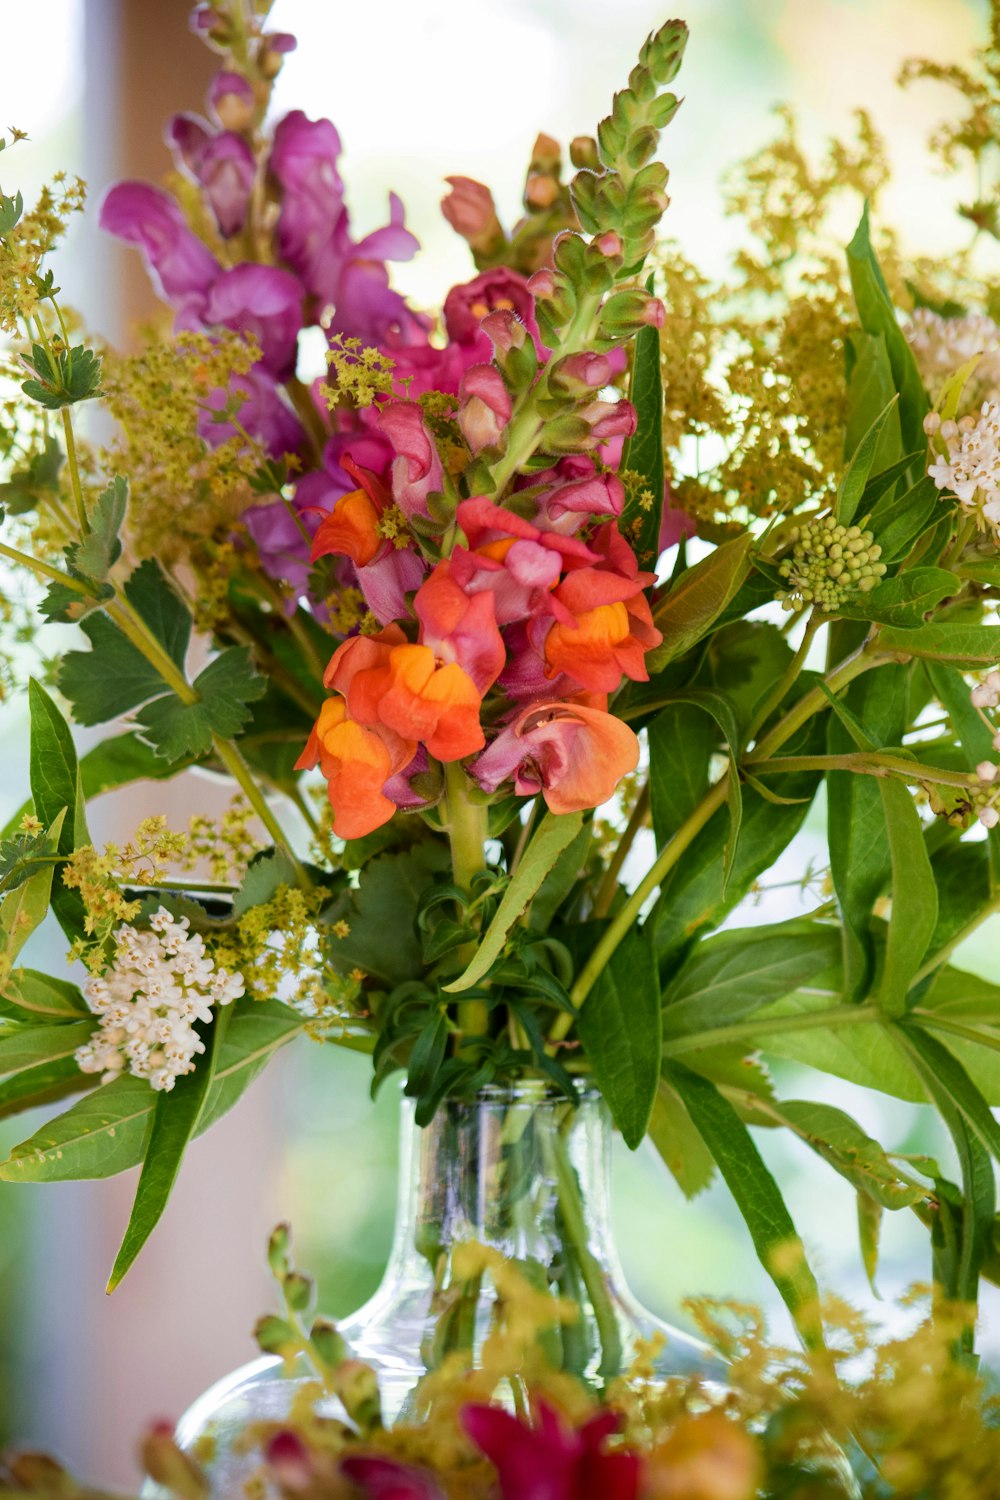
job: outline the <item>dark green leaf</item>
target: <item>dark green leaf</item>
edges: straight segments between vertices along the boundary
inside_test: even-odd
[[[90,531],[73,549],[72,562],[76,573],[94,581],[104,582],[111,568],[121,555],[122,547],[119,535],[126,513],[128,489],[126,479],[116,475],[98,498],[89,517]]]
[[[212,751],[214,735],[226,741],[237,736],[250,718],[249,705],[266,691],[267,680],[253,668],[248,648],[233,646],[223,651],[196,677],[193,687],[199,695],[198,701],[188,704],[172,693],[147,703],[137,715],[143,734],[167,762],[204,757]]]
[[[58,688],[73,706],[75,722],[86,726],[100,724],[133,709],[166,690],[159,674],[105,613],[90,614],[80,622],[80,627],[91,643],[91,651],[69,651],[63,656],[58,675]]]
[[[675,695],[677,700],[688,704],[709,715],[721,731],[728,753],[728,772],[727,805],[729,816],[729,832],[724,852],[722,877],[724,894],[732,871],[738,847],[742,817],[742,787],[739,771],[739,759],[741,751],[741,732],[733,707],[723,694],[707,689],[695,688]]]
[[[416,925],[418,909],[435,877],[451,867],[447,849],[436,843],[426,843],[402,852],[385,853],[368,861],[361,872],[358,889],[344,893],[328,914],[329,923],[346,921],[350,930],[344,938],[332,938],[326,945],[330,960],[341,974],[358,968],[392,986],[423,975],[423,963],[421,945]],[[392,934],[392,942],[386,942],[386,933]]]
[[[56,410],[96,396],[100,393],[101,367],[100,358],[80,344],[71,348],[54,349],[51,353],[41,345],[34,344],[30,358],[24,360],[35,372],[38,378],[22,382],[21,389],[27,396],[49,410]]]
[[[677,1062],[666,1062],[665,1074],[683,1101],[692,1120],[712,1154],[744,1218],[760,1260],[784,1300],[807,1347],[815,1348],[823,1346],[818,1287],[782,1195],[747,1131],[735,1111],[714,1085]]]
[[[837,614],[846,619],[869,620],[903,629],[915,628],[924,625],[927,613],[943,600],[957,595],[961,590],[961,581],[954,573],[935,567],[918,567],[882,580],[869,594],[853,596],[838,607]]]
[[[853,454],[841,480],[838,490],[835,511],[837,522],[849,526],[854,522],[864,491],[873,468],[881,436],[898,400],[898,394],[893,396],[865,433]]]
[[[131,575],[124,587],[126,597],[179,669],[183,672],[191,630],[191,615],[183,601],[167,579],[156,559],[147,559]]]
[[[892,904],[883,971],[875,1002],[889,1015],[900,1015],[906,1008],[908,990],[926,952],[937,923],[938,911],[937,889],[923,834],[923,826],[911,793],[901,781],[882,777],[878,782],[890,847],[892,874]]]
[[[648,728],[651,808],[657,847],[662,848],[696,808],[708,791],[710,761],[717,741],[713,721],[702,710],[679,700],[664,707]]]
[[[647,934],[633,929],[615,951],[581,1008],[576,1027],[598,1085],[616,1124],[629,1148],[636,1149],[648,1128],[659,1079],[662,1035],[660,995],[656,961]]]
[[[56,847],[58,855],[67,856],[90,841],[86,824],[86,810],[75,749],[69,727],[56,705],[36,680],[29,681],[30,732],[30,785],[37,815],[45,826],[53,824],[60,812],[65,811]],[[72,941],[84,934],[85,909],[79,892],[64,886],[58,866],[51,893],[52,908],[66,936]]]
[[[255,858],[248,868],[241,887],[233,901],[233,917],[240,918],[255,906],[263,904],[271,900],[281,886],[295,887],[298,882],[297,871],[289,855],[284,850],[272,849]]]
[[[230,1019],[231,1010],[217,1008],[211,1024],[195,1023],[205,1047],[194,1071],[178,1078],[169,1092],[160,1092],[156,1100],[142,1168],[128,1225],[106,1288],[109,1294],[118,1286],[137,1257],[162,1215],[179,1172],[185,1150],[195,1134],[211,1088],[223,1038]]]
[[[750,569],[750,549],[754,542],[749,532],[721,544],[709,556],[685,571],[654,607],[654,622],[663,635],[663,643],[647,654],[646,664],[652,677],[669,663],[685,653],[708,633],[747,577]]]
[[[876,541],[882,549],[881,561],[891,564],[906,556],[919,537],[946,513],[940,495],[931,479],[926,474],[899,498],[892,500],[887,498],[874,509],[870,525]]]
[[[520,917],[561,855],[579,835],[582,825],[582,815],[578,813],[558,815],[546,812],[508,883],[495,916],[481,939],[476,953],[461,976],[444,987],[449,993],[457,993],[474,986],[487,974],[503,951],[508,933]]]

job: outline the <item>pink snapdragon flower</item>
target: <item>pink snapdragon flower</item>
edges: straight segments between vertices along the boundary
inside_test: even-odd
[[[486,448],[494,447],[500,442],[512,412],[511,398],[501,375],[494,364],[474,364],[465,371],[459,386],[459,427],[474,456]]]
[[[392,464],[391,479],[393,498],[407,519],[416,514],[427,515],[427,495],[443,488],[443,471],[436,446],[425,424],[419,403],[412,401],[392,401],[381,409],[377,421],[378,429],[390,443],[396,456]]]
[[[191,318],[200,319],[210,289],[221,270],[217,260],[188,226],[175,201],[160,189],[144,183],[126,182],[112,187],[103,200],[99,217],[100,227],[143,251],[150,275],[163,299]]]
[[[420,643],[429,646],[440,663],[457,662],[473,680],[480,695],[484,696],[502,670],[506,657],[504,643],[497,626],[493,593],[487,591],[479,592],[467,591],[457,580],[451,559],[445,559],[437,565],[418,590],[414,600],[414,611],[420,623]]]
[[[600,1412],[577,1429],[569,1428],[553,1408],[539,1401],[533,1427],[499,1408],[483,1405],[465,1406],[460,1419],[470,1437],[495,1466],[499,1477],[501,1500],[636,1500],[640,1492],[641,1460],[634,1454],[607,1451],[607,1441],[619,1428],[622,1420],[613,1412]]]
[[[256,170],[255,156],[244,138],[231,130],[215,131],[203,120],[193,114],[185,113],[173,117],[168,126],[166,138],[180,166],[188,176],[202,187],[223,238],[230,238],[243,227]]]
[[[484,790],[492,793],[511,778],[517,795],[534,796],[540,792],[552,813],[564,813],[591,809],[610,799],[622,778],[638,766],[639,746],[632,728],[604,709],[573,700],[535,702],[523,709],[470,766],[470,773]]]

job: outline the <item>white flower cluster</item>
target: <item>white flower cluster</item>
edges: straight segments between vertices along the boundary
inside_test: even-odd
[[[190,935],[188,918],[177,920],[162,907],[150,920],[150,932],[124,925],[116,931],[116,959],[103,976],[92,978],[84,988],[91,1010],[101,1018],[100,1029],[74,1054],[82,1072],[103,1074],[102,1082],[109,1082],[127,1069],[135,1076],[147,1079],[155,1090],[171,1090],[177,1077],[194,1070],[196,1055],[206,1050],[193,1024],[212,1020],[212,1006],[228,1004],[244,994],[244,977],[217,968],[200,935]]]
[[[1000,540],[1000,401],[984,402],[979,416],[966,415],[957,422],[951,419],[943,421],[937,413],[931,413],[924,419],[924,430],[930,437],[939,437],[947,447],[947,457],[942,456],[928,467],[928,473],[939,490],[948,489],[955,494],[966,513],[974,516],[981,529],[990,529]]]
[[[981,785],[980,794],[973,798],[979,822],[989,829],[1000,825],[1000,766],[985,759],[976,766],[976,775]],[[994,728],[984,711],[1000,707],[1000,669],[993,669],[970,692],[971,701],[989,727]],[[993,734],[992,745],[995,750],[1000,751],[1000,729]]]
[[[955,317],[945,317],[924,307],[914,311],[905,333],[928,391],[936,398],[946,380],[977,354],[983,355],[973,375],[974,387],[983,397],[1000,392],[1000,327],[985,314],[971,314]]]

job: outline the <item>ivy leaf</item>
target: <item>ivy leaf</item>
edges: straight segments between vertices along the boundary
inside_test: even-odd
[[[665,1062],[665,1074],[683,1101],[695,1125],[712,1154],[744,1218],[760,1260],[786,1304],[807,1348],[823,1348],[823,1337],[818,1288],[802,1244],[779,1189],[736,1111],[712,1083],[675,1061]]]
[[[156,1101],[143,1164],[127,1229],[106,1287],[108,1293],[113,1292],[125,1276],[161,1217],[179,1172],[184,1153],[195,1133],[210,1091],[224,1036],[231,1016],[231,1007],[218,1007],[210,1024],[196,1023],[196,1028],[206,1045],[194,1071],[179,1077],[170,1092],[160,1092]]]
[[[642,569],[654,569],[659,551],[659,538],[665,483],[663,448],[663,396],[659,332],[654,326],[642,327],[635,340],[635,351],[629,394],[637,416],[636,432],[626,443],[620,467],[637,475],[640,481],[628,500],[619,521],[619,528],[632,545]],[[652,293],[654,278],[650,275],[646,289]],[[641,498],[645,494],[650,498],[644,506]]]
[[[648,1128],[659,1082],[662,1024],[658,969],[649,935],[633,929],[613,954],[581,1008],[575,1027],[614,1121],[627,1145],[634,1150],[640,1144]]]
[[[582,813],[556,815],[548,811],[531,839],[506,888],[495,916],[481,939],[476,953],[461,976],[444,987],[448,993],[458,993],[475,985],[487,974],[502,953],[508,933],[523,913],[562,853],[582,831]]]
[[[253,668],[248,648],[233,646],[223,651],[196,677],[193,687],[199,695],[198,701],[188,704],[172,693],[156,698],[145,705],[137,715],[143,734],[159,755],[170,762],[185,758],[198,759],[210,753],[215,735],[228,740],[238,735],[250,717],[249,705],[263,695],[267,687],[267,680]]]

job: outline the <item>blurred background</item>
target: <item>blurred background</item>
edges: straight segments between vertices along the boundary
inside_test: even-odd
[[[135,1175],[104,1183],[0,1188],[0,1440],[45,1445],[92,1480],[123,1487],[135,1484],[134,1438],[152,1418],[175,1417],[210,1382],[253,1355],[249,1329],[271,1301],[264,1265],[265,1236],[280,1217],[293,1221],[301,1263],[319,1276],[325,1312],[351,1311],[376,1285],[388,1247],[394,1202],[396,1102],[391,1088],[372,1106],[366,1060],[304,1043],[284,1054],[219,1127],[193,1147],[164,1219],[133,1272],[110,1300],[102,1289],[129,1212]],[[342,133],[351,210],[361,231],[382,222],[388,189],[400,191],[424,253],[396,273],[399,287],[429,305],[472,272],[463,246],[437,212],[445,174],[462,173],[491,183],[502,214],[513,220],[533,138],[540,128],[562,140],[591,131],[626,78],[644,35],[666,17],[658,0],[382,0],[378,6],[277,0],[272,23],[300,37],[277,87],[277,106],[332,116]],[[898,91],[894,78],[907,55],[959,60],[987,36],[987,0],[685,0],[692,37],[680,84],[687,101],[664,139],[673,199],[667,228],[708,271],[720,270],[734,241],[717,193],[721,172],[773,134],[772,104],[784,99],[799,111],[808,143],[849,128],[851,109],[863,102],[890,143],[896,180],[883,208],[910,249],[943,252],[962,234],[944,206],[963,186],[942,188],[924,151],[927,129],[952,102],[936,85]],[[170,165],[160,135],[167,114],[199,107],[213,60],[187,32],[187,0],[10,0],[3,8],[4,119],[32,137],[4,162],[3,190],[31,197],[56,169],[86,177],[94,207],[108,184],[123,176],[157,179]],[[786,1325],[726,1191],[714,1187],[689,1204],[647,1149],[615,1155],[615,1207],[624,1262],[635,1290],[654,1310],[683,1323],[682,1298],[695,1293],[734,1294],[764,1303],[782,1334]],[[804,1147],[765,1135],[759,1145],[777,1173],[825,1285],[879,1313],[859,1269],[853,1192]],[[138,258],[122,252],[84,223],[55,267],[66,297],[95,329],[120,342],[152,306]],[[923,1110],[787,1068],[779,1076],[780,1092],[827,1097],[894,1149],[949,1153]],[[887,1299],[928,1273],[924,1233],[910,1216],[887,1215],[879,1289]],[[823,811],[817,807],[798,843],[768,880],[766,920],[795,913],[803,896],[793,885],[811,858],[823,864]],[[27,793],[26,715],[16,699],[0,712],[0,819],[9,816]],[[90,822],[96,839],[118,838],[164,801],[161,788],[106,800]],[[227,797],[212,779],[192,773],[169,790],[172,826]],[[961,965],[998,978],[1000,929],[995,918],[960,955]],[[26,960],[42,966],[60,962],[61,935],[43,932]],[[41,1123],[38,1115],[0,1124],[0,1149],[26,1137]],[[1000,1364],[1000,1321],[987,1298],[985,1348]]]

